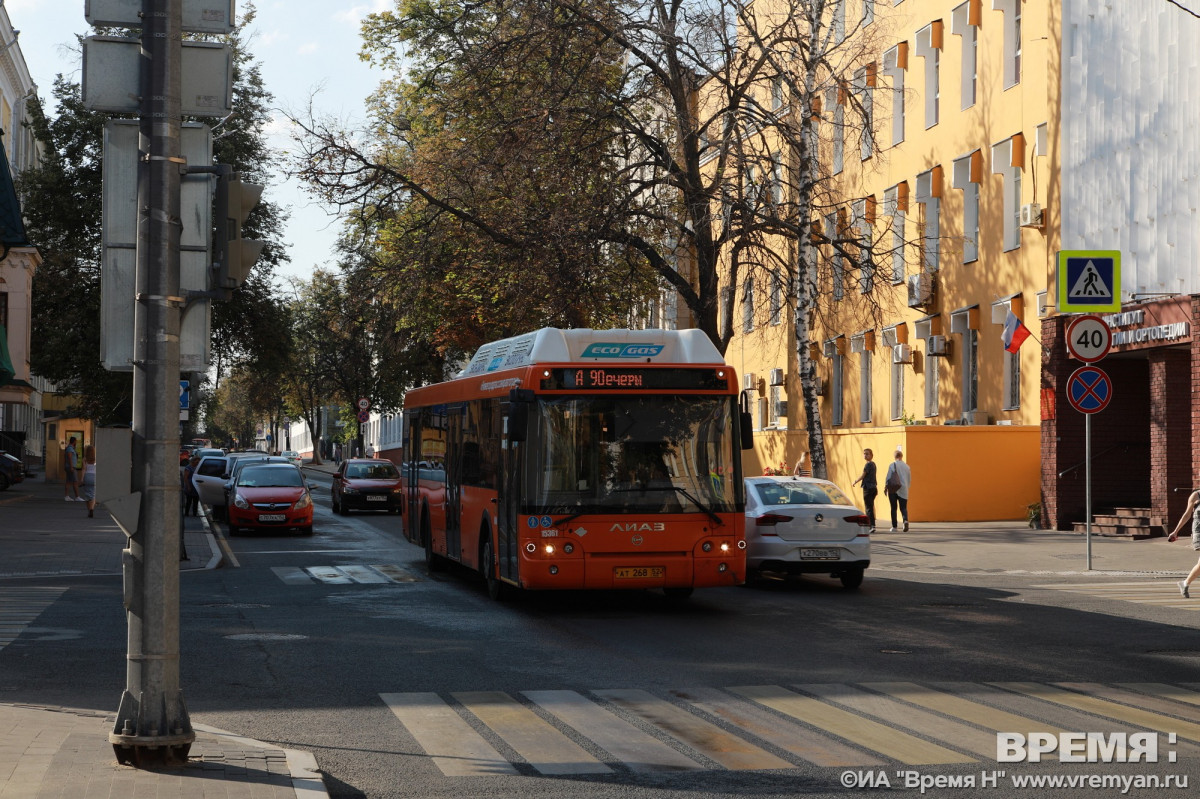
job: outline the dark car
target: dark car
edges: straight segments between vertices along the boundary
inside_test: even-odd
[[[20,460],[8,453],[4,452],[0,452],[0,490],[6,490],[10,485],[23,482],[25,476],[23,466]]]
[[[343,461],[334,475],[331,490],[332,507],[335,512],[346,516],[351,509],[374,510],[385,510],[394,514],[400,513],[403,505],[403,483],[399,470],[389,460],[370,458],[357,458]]]

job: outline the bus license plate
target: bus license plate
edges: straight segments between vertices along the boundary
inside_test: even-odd
[[[801,559],[831,560],[835,560],[839,559],[839,550],[835,549],[801,549]]]
[[[665,576],[665,567],[655,566],[650,567],[620,567],[615,569],[615,579],[663,579]]]
[[[286,514],[260,514],[258,518],[258,522],[281,522],[286,521]]]

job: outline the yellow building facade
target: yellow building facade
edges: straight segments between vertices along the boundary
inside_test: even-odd
[[[870,262],[854,262],[831,244],[820,244],[821,300],[812,315],[808,349],[815,357],[828,476],[847,489],[861,471],[865,447],[884,468],[900,446],[914,474],[908,508],[914,522],[1024,519],[1040,497],[1042,362],[1040,318],[1052,312],[1052,287],[1058,241],[1061,23],[1057,3],[1038,0],[911,0],[878,3],[855,0],[834,7],[847,34],[870,42],[869,57],[847,65],[839,87],[814,101],[828,192],[811,220],[827,239],[859,235],[872,241]],[[734,328],[726,359],[744,377],[755,418],[754,450],[747,453],[746,474],[791,467],[808,447],[792,313],[778,308],[777,294],[752,273],[735,286]],[[1010,312],[1034,334],[1013,353],[1007,352],[1002,337]],[[865,140],[855,120],[866,117],[874,134]]]

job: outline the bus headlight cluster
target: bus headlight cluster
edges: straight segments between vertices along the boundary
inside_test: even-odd
[[[721,553],[726,553],[730,552],[732,548],[730,543],[723,541],[716,545]],[[714,547],[714,542],[706,540],[702,543],[701,548],[703,552],[708,553],[713,551]],[[745,545],[744,541],[739,541],[738,544],[739,548],[744,549]]]

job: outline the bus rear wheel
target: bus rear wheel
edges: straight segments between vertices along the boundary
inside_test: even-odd
[[[482,557],[483,561],[482,565],[488,592],[490,598],[496,601],[504,601],[508,594],[508,587],[501,581],[496,573],[495,558],[490,537],[485,540]]]

